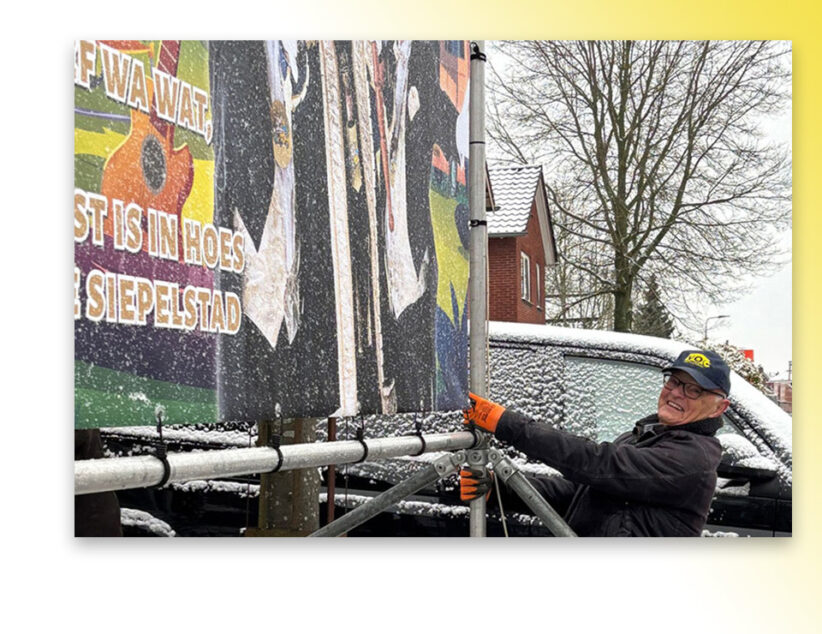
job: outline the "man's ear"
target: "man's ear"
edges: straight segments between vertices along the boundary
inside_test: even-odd
[[[729,400],[723,397],[719,402],[712,416],[710,417],[715,418],[721,416],[726,410],[730,404]]]

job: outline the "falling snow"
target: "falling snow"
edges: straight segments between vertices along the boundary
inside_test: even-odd
[[[508,407],[516,408],[541,421],[593,439],[605,432],[593,423],[592,412],[604,409],[609,415],[625,421],[634,420],[647,412],[633,401],[641,401],[638,384],[653,381],[658,385],[658,369],[670,363],[685,346],[676,342],[634,335],[525,325],[492,323],[490,329],[490,396]],[[725,461],[740,466],[778,471],[780,479],[790,487],[792,444],[791,418],[753,387],[733,374],[731,399],[733,408],[756,427],[739,432],[726,425],[719,435]],[[367,438],[385,438],[422,433],[448,433],[464,429],[462,411],[454,411],[338,419],[337,440],[354,440],[361,425]],[[257,426],[240,423],[216,425],[170,426],[162,430],[165,441],[187,444],[201,449],[256,446]],[[339,474],[392,484],[400,483],[445,454],[434,452],[415,457],[403,457],[336,466]],[[605,349],[610,357],[636,365],[628,379],[634,388],[610,391],[611,386],[600,386],[598,397],[590,397],[577,385],[597,382],[595,369]],[[469,507],[404,499],[388,511],[428,517],[467,517]],[[242,498],[259,496],[259,485],[211,480],[199,480],[170,486],[179,491],[230,492]],[[171,527],[145,513],[124,509],[124,524],[140,526],[153,534],[175,534]],[[559,475],[554,469],[528,460],[524,455],[508,447],[500,447],[518,468],[528,475]],[[106,434],[146,442],[157,438],[154,426],[110,429]],[[750,483],[740,484],[719,477],[716,490],[724,496],[744,496],[750,494]],[[363,495],[344,494],[338,489],[335,505],[353,509],[372,498]],[[539,521],[530,515],[508,515],[508,521],[523,525],[536,525]],[[441,490],[454,492],[458,482],[453,474],[440,483]],[[327,441],[327,421],[317,422],[317,442]],[[703,537],[736,537],[736,533],[705,530]],[[561,378],[565,369],[574,380],[566,389]],[[565,420],[568,410],[575,413],[574,420]],[[327,495],[322,493],[319,502],[326,503]]]

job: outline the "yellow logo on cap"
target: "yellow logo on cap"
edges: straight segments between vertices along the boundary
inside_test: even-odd
[[[710,365],[710,360],[703,355],[699,353],[691,353],[684,361],[684,363],[695,365],[704,368],[709,368],[711,364]]]

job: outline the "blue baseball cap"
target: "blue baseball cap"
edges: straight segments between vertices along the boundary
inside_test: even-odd
[[[730,369],[723,359],[715,352],[708,350],[687,350],[682,352],[671,366],[664,368],[663,372],[678,370],[686,372],[703,388],[709,390],[719,390],[727,396],[730,392]]]

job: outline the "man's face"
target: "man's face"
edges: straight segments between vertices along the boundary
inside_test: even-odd
[[[680,425],[707,418],[719,417],[729,405],[729,401],[720,394],[706,391],[697,399],[692,399],[685,396],[684,386],[679,386],[672,389],[663,386],[658,402],[658,415],[660,422],[669,425]],[[694,379],[686,373],[681,371],[674,371],[672,376],[685,384],[698,385]]]

